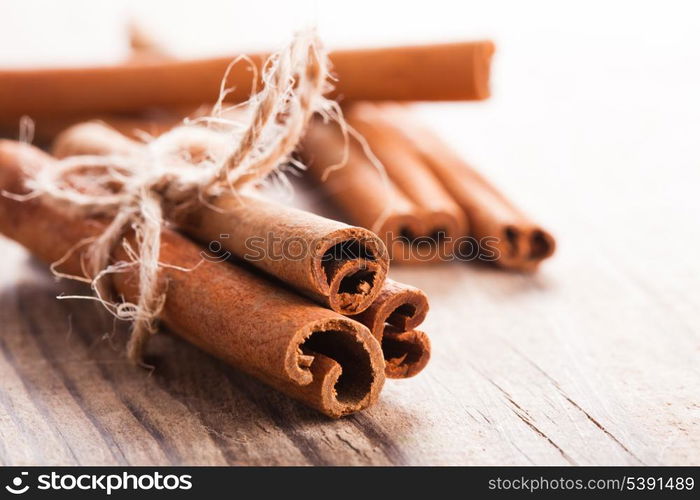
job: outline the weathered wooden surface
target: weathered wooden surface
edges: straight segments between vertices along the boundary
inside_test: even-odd
[[[494,100],[484,104],[440,105],[424,109],[427,119],[559,237],[558,255],[532,278],[464,264],[392,271],[392,276],[425,289],[433,304],[425,328],[433,340],[434,356],[426,370],[414,379],[387,382],[379,404],[366,412],[332,422],[168,335],[158,335],[151,346],[153,373],[127,366],[120,352],[120,333],[91,303],[55,300],[57,294],[75,289],[52,280],[47,271],[10,242],[0,240],[0,463],[15,464],[700,464],[700,181],[697,31],[679,17],[670,22],[659,9],[635,11],[635,25],[626,8],[615,11],[605,2],[584,21],[562,6],[560,18],[505,16],[499,6],[487,10],[497,41]],[[652,30],[637,19],[659,20]]]
[[[677,227],[685,242],[697,237],[696,208],[669,218],[656,216],[659,206],[639,206],[629,224],[614,220],[613,206],[604,211],[597,199],[599,221],[583,210],[575,226],[555,225],[562,242],[559,257],[533,278],[463,264],[419,269],[395,269],[394,276],[426,289],[433,302],[426,329],[432,336],[435,354],[428,368],[414,380],[388,381],[380,403],[369,411],[335,422],[324,418],[169,335],[158,335],[151,346],[153,373],[127,366],[120,352],[122,333],[89,302],[56,300],[58,293],[75,291],[77,287],[53,281],[44,268],[11,242],[2,241],[2,288],[0,296],[0,459],[7,464],[319,464],[612,463],[616,464],[697,463],[700,457],[698,355],[700,298],[698,292],[699,264],[691,251],[679,252],[670,245]],[[640,225],[656,237],[656,244],[647,244]],[[561,219],[575,220],[565,209]]]

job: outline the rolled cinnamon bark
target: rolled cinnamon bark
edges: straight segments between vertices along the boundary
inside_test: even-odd
[[[224,234],[229,234],[228,238],[220,240],[222,247],[257,267],[286,282],[306,295],[340,313],[353,314],[367,309],[379,294],[387,273],[388,265],[387,251],[379,238],[368,230],[351,226],[304,211],[251,197],[242,196],[238,198],[227,197],[217,200],[216,205],[223,213],[204,208],[191,212],[179,223],[183,230],[200,241],[207,242]]]
[[[386,245],[393,262],[406,262],[412,254],[409,239],[401,237],[402,234],[421,234],[423,225],[418,213],[418,208],[388,179],[383,177],[377,168],[367,157],[360,146],[352,139],[347,145],[349,154],[345,162],[343,152],[346,146],[343,136],[335,124],[323,124],[319,119],[308,128],[300,153],[307,167],[307,174],[319,184],[330,200],[342,210],[350,222],[369,229],[378,235]]]
[[[427,296],[419,289],[387,278],[380,294],[372,305],[362,313],[351,317],[368,327],[377,340],[381,343],[386,365],[386,375],[391,378],[406,378],[417,374],[425,367],[430,358],[430,344],[428,336],[423,332],[415,330],[424,320],[429,308]]]
[[[41,118],[33,121],[33,143],[43,146],[50,145],[60,133],[72,126],[89,121],[103,122],[127,137],[137,139],[146,136],[156,137],[176,126],[181,124],[184,118],[188,116],[193,110],[189,109],[178,112],[167,110],[150,110],[140,113],[126,114],[104,113],[61,114]],[[17,139],[20,127],[18,122],[7,124],[0,119],[0,138]]]
[[[220,359],[332,417],[337,417],[363,409],[376,401],[384,380],[384,364],[380,346],[364,326],[283,289],[261,276],[236,265],[203,261],[200,248],[185,238],[169,230],[163,230],[160,253],[159,282],[166,296],[161,318],[168,327],[187,340]],[[104,220],[75,217],[39,198],[18,202],[5,196],[0,198],[0,232],[21,244],[45,262],[51,263],[70,255],[58,268],[62,272],[84,277],[83,262],[85,247],[79,244],[101,233],[107,224]],[[30,169],[51,168],[52,158],[30,146],[9,141],[0,141],[0,189],[14,193],[25,192],[24,181]],[[129,301],[135,302],[138,294],[138,264],[113,276],[114,289]],[[114,260],[130,261],[120,245],[113,253]],[[126,239],[134,245],[134,234],[127,234]]]
[[[213,243],[288,284],[322,304],[342,314],[356,314],[367,308],[379,294],[388,270],[388,254],[381,240],[370,231],[321,217],[311,213],[248,196],[223,195],[210,203],[217,209],[204,206],[197,207],[175,221],[185,232],[208,245]],[[54,154],[58,157],[80,154],[137,154],[144,149],[142,145],[99,123],[87,123],[72,127],[59,136],[54,143]],[[193,143],[198,150],[208,145],[197,143],[199,137],[186,146],[191,154]]]
[[[470,234],[479,242],[483,259],[492,261],[504,268],[525,271],[535,271],[542,261],[553,254],[556,244],[553,236],[521,211],[494,186],[465,161],[432,131],[416,121],[404,107],[396,104],[380,104],[380,109],[384,118],[382,124],[403,135],[405,148],[415,150],[435,174],[467,215],[470,225]]]
[[[405,147],[405,141],[402,136],[382,124],[382,114],[375,104],[363,102],[346,106],[344,115],[350,125],[364,137],[372,151],[383,165],[390,179],[418,208],[423,227],[421,233],[411,233],[409,228],[405,228],[405,236],[412,242],[422,238],[441,248],[435,255],[435,261],[452,255],[458,238],[467,232],[467,223],[464,213],[430,169],[415,151]]]
[[[382,341],[382,349],[386,363],[385,372],[386,376],[390,378],[397,379],[413,377],[424,369],[429,361],[431,350],[431,346],[428,335],[423,332],[418,330],[412,330],[400,332],[396,332],[391,329],[386,329]]]
[[[381,340],[387,326],[394,331],[408,331],[416,328],[424,321],[429,309],[428,299],[424,292],[418,288],[387,278],[378,297],[368,309],[357,315],[353,316],[354,319],[366,325],[377,339]]]
[[[222,78],[233,57],[195,60],[141,60],[117,66],[82,68],[20,70],[9,69],[0,70],[0,119],[6,124],[15,125],[23,114],[39,120],[57,113],[134,112],[153,107],[174,107],[215,101],[218,97]],[[330,95],[347,100],[470,100],[487,98],[490,61],[494,48],[490,41],[432,45],[333,51],[330,57],[337,78],[335,91]],[[249,97],[253,85],[251,67],[242,61],[231,69],[226,84],[234,90],[227,96],[227,102],[241,102]],[[267,55],[250,55],[250,60],[259,70],[265,62]]]
[[[318,119],[309,128],[300,151],[309,175],[320,185],[330,200],[344,212],[350,222],[372,230],[384,241],[393,262],[416,264],[433,263],[449,259],[453,251],[456,238],[462,234],[465,222],[461,209],[451,202],[449,196],[434,178],[433,174],[417,163],[415,156],[405,155],[410,163],[396,164],[393,172],[387,165],[383,165],[389,176],[384,177],[376,164],[372,162],[361,145],[352,137],[347,145],[337,125],[321,123]],[[416,176],[400,181],[410,194],[406,193],[391,174],[398,171],[409,177],[414,171]],[[344,153],[346,145],[349,153],[346,159]],[[404,153],[396,152],[396,159]]]

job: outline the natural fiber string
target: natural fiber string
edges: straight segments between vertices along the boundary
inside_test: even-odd
[[[314,31],[297,34],[288,47],[269,58],[262,71],[263,86],[249,101],[232,109],[245,112],[243,118],[229,119],[222,103],[227,91],[222,85],[222,94],[211,115],[184,124],[146,143],[142,154],[123,156],[72,156],[59,161],[55,168],[42,169],[28,184],[32,196],[40,196],[84,216],[108,215],[113,219],[100,236],[81,245],[89,244],[83,264],[97,299],[119,318],[133,321],[132,332],[127,347],[127,355],[133,362],[141,362],[143,350],[150,335],[156,331],[155,321],[164,306],[165,294],[158,282],[160,240],[164,220],[173,220],[199,204],[206,204],[222,194],[236,192],[273,172],[288,160],[314,112],[330,110],[333,106],[322,96],[328,89],[328,60]],[[114,273],[130,271],[135,265],[139,269],[139,298],[137,304],[109,301],[108,287],[102,279]],[[209,147],[212,129],[221,140],[199,157],[183,155],[182,136],[191,139],[205,126]],[[129,258],[128,262],[109,263],[113,250],[121,241]],[[136,248],[132,248],[122,237],[129,228],[134,230]]]

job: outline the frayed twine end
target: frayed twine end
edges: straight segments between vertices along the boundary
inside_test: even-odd
[[[127,345],[127,357],[140,365],[147,341],[156,330],[156,320],[165,304],[165,292],[158,282],[160,239],[163,222],[226,193],[233,194],[277,171],[288,162],[313,114],[319,112],[325,116],[342,117],[337,104],[322,97],[330,88],[328,58],[314,29],[296,35],[290,45],[270,57],[263,67],[261,77],[264,86],[246,102],[228,107],[223,104],[228,93],[225,74],[218,100],[209,115],[190,120],[157,138],[147,141],[139,154],[72,156],[59,161],[58,166],[41,170],[28,184],[33,196],[40,195],[50,202],[66,206],[83,216],[108,215],[113,220],[99,237],[76,246],[89,245],[83,254],[84,268],[96,296],[88,297],[101,303],[116,317],[133,321],[131,336]],[[110,286],[103,280],[115,273],[129,271],[138,270],[139,292],[137,304],[110,300]],[[131,228],[137,248],[125,247],[129,261],[110,264],[109,260],[115,247]],[[52,265],[54,274],[84,280],[78,276],[61,275],[56,269],[69,255]],[[31,140],[30,125],[24,124],[24,140]],[[191,146],[199,141],[205,147],[198,149]],[[229,68],[247,58],[240,58],[232,62]]]

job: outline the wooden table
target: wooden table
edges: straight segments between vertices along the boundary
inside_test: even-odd
[[[0,462],[10,464],[700,464],[700,177],[697,36],[668,25],[658,45],[630,27],[629,38],[567,32],[567,25],[554,29],[558,42],[528,23],[511,23],[499,37],[494,100],[483,104],[444,104],[423,108],[424,116],[521,205],[550,228],[560,241],[557,255],[534,277],[464,264],[391,270],[393,277],[425,289],[433,306],[424,328],[431,336],[435,354],[426,370],[414,379],[387,382],[379,403],[367,411],[333,422],[166,334],[157,335],[150,346],[151,373],[126,364],[120,351],[125,333],[87,301],[55,300],[58,293],[76,291],[72,284],[55,282],[45,269],[10,241],[0,242]]]
[[[522,276],[465,264],[447,264],[430,268],[394,269],[393,276],[425,289],[433,303],[425,329],[431,334],[435,352],[428,368],[414,379],[387,382],[379,404],[367,411],[332,422],[167,334],[156,335],[151,345],[152,373],[126,365],[121,350],[125,332],[87,301],[57,300],[59,293],[86,291],[68,283],[56,283],[43,266],[10,241],[0,242],[3,257],[0,302],[0,460],[6,464],[577,464],[697,463],[700,456],[698,350],[700,265],[688,242],[697,242],[698,201],[683,211],[665,211],[651,199],[634,205],[632,216],[619,207],[633,205],[640,195],[633,189],[628,196],[609,206],[604,194],[575,209],[564,201],[573,194],[560,192],[551,203],[562,208],[551,219],[561,242],[559,255],[536,276]]]

